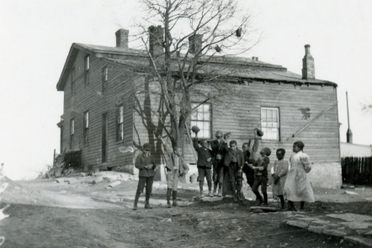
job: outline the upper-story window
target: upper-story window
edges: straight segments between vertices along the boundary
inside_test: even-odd
[[[108,79],[108,72],[109,74],[108,68],[106,65],[104,68],[103,66],[102,73],[102,93],[104,93],[106,89],[107,85],[106,86]]]
[[[121,105],[118,107],[117,116],[117,140],[119,141],[123,141],[124,139],[124,107],[125,106]]]
[[[280,123],[279,112],[279,108],[273,107],[262,107],[261,110],[261,127],[264,134],[262,138],[268,140],[280,140]]]
[[[191,126],[195,126],[199,127],[200,130],[197,137],[202,138],[210,139],[211,137],[211,104],[207,103],[202,104],[198,103],[192,103],[192,108],[193,110],[191,116]],[[193,138],[195,135],[193,132],[192,134]]]
[[[83,70],[88,71],[90,70],[90,55],[86,55],[85,58],[84,68],[86,68]]]
[[[75,133],[75,121],[76,120],[72,119],[70,121],[70,135],[74,135]]]
[[[89,84],[89,78],[90,62],[90,55],[86,55],[84,61],[84,81],[85,85]]]
[[[90,111],[86,111],[85,113],[84,111],[84,128],[83,132],[84,144],[88,144],[88,140],[89,126],[90,123],[89,122],[90,117],[89,112]]]

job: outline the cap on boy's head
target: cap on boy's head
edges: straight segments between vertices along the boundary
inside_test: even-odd
[[[143,150],[146,151],[150,151],[151,149],[151,148],[149,143],[145,143],[143,146]]]
[[[222,137],[223,136],[223,132],[221,131],[216,131],[215,135],[218,139],[218,137]]]
[[[266,147],[262,149],[260,153],[261,153],[266,156],[270,156],[271,155],[271,151],[270,148]]]
[[[301,149],[299,150],[303,150],[304,146],[304,143],[301,141],[296,141],[296,143],[295,141],[293,145],[298,147],[299,148]]]

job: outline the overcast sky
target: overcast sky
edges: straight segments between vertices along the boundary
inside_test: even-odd
[[[56,125],[63,111],[63,92],[56,92],[56,84],[61,72],[71,44],[75,42],[114,46],[115,42],[114,32],[121,27],[131,29],[143,19],[141,7],[137,0],[66,0],[62,1],[40,0],[0,0],[0,41],[1,49],[0,72],[0,161],[5,163],[5,173],[13,179],[33,176],[47,165],[52,163],[53,149],[59,150],[59,130]],[[345,96],[345,90],[349,91],[352,130],[354,135],[354,143],[365,144],[372,144],[372,112],[361,111],[364,103],[372,103],[372,82],[370,74],[372,70],[372,0],[241,0],[244,8],[252,17],[252,26],[261,36],[260,42],[245,56],[256,56],[263,61],[285,66],[289,70],[300,74],[304,52],[304,44],[311,43],[311,52],[315,59],[316,77],[338,83],[339,115],[341,126],[341,141],[345,140],[347,126]]]

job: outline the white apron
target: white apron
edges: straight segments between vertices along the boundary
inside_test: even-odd
[[[309,156],[301,151],[300,152],[292,154],[289,161],[290,163],[290,169],[287,175],[286,181],[284,187],[284,191],[286,195],[288,200],[296,202],[298,201],[311,202],[315,202],[313,190],[309,179],[307,176],[307,172],[309,172],[311,168],[309,160]]]

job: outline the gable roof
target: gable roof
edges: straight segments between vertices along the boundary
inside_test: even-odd
[[[288,71],[285,67],[243,57],[227,56],[214,56],[213,58],[203,57],[199,60],[203,65],[199,73],[204,74],[211,74],[251,80],[260,80],[276,82],[284,82],[304,84],[326,85],[336,87],[338,85],[330,81],[315,79],[302,79],[301,75]],[[88,53],[94,54],[98,57],[117,63],[133,67],[134,68],[138,66],[144,68],[149,67],[149,58],[145,50],[94,45],[89,44],[73,43],[69,52],[61,74],[57,84],[57,90],[63,91],[68,72],[79,51],[84,51]]]

